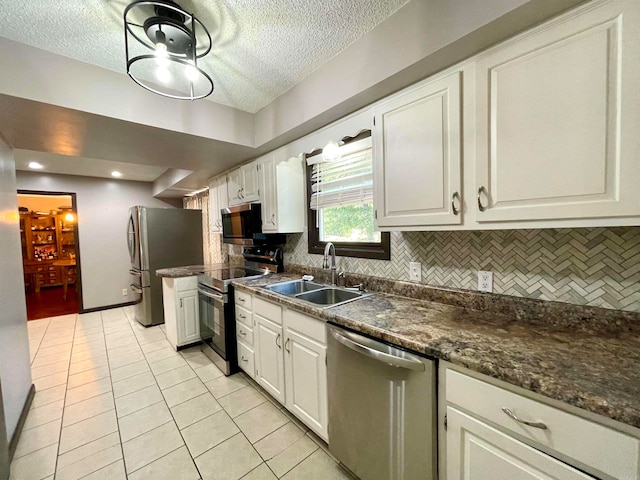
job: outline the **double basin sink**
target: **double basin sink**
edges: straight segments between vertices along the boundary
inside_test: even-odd
[[[272,285],[265,287],[269,291],[302,300],[326,308],[343,304],[372,295],[369,293],[331,286],[327,286],[309,281],[299,280],[293,280]]]

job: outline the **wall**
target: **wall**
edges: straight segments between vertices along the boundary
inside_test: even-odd
[[[7,433],[9,440],[14,432],[32,383],[30,366],[25,294],[24,294],[18,210],[16,188],[15,166],[12,151],[0,136],[0,253],[0,270],[2,274],[0,278],[0,313],[0,378]]]
[[[422,262],[422,283],[441,286],[475,290],[477,286],[477,271],[489,270],[494,272],[494,293],[640,312],[640,227],[622,227],[618,228],[602,228],[429,232],[391,232],[391,261],[338,258],[338,269],[350,272],[408,281],[408,261]],[[307,254],[307,237],[305,233],[288,236],[285,252],[285,264],[308,265],[321,268],[322,256]]]
[[[77,176],[58,175],[36,172],[17,171],[17,189],[51,192],[77,193],[77,203],[80,262],[82,281],[83,308],[88,309],[113,305],[135,300],[136,295],[129,291],[127,296],[122,296],[122,289],[129,288],[130,281],[129,276],[130,261],[126,241],[126,234],[130,207],[136,205],[159,207],[176,207],[176,201],[169,199],[163,200],[153,198],[151,193],[152,183],[93,178]]]

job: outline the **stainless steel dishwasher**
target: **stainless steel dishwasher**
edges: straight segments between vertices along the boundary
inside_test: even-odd
[[[341,463],[362,480],[436,480],[436,370],[434,361],[328,323],[328,350],[329,450]]]

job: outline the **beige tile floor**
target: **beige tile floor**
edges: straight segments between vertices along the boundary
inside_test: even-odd
[[[130,308],[119,308],[96,313],[56,317],[28,322],[33,378],[37,391],[12,463],[10,480],[73,479],[98,480],[144,479],[203,480],[350,479],[326,452],[326,446],[243,373],[226,378],[197,347],[175,352],[166,341],[163,326],[145,328],[134,322]]]

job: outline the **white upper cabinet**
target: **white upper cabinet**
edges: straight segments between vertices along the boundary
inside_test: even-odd
[[[230,206],[258,201],[260,200],[258,178],[257,162],[254,161],[239,168],[229,173],[227,177],[227,183],[229,203]]]
[[[461,223],[461,140],[461,90],[462,72],[458,71],[437,78],[377,106],[374,110],[374,163],[375,181],[374,198],[377,220],[377,227],[383,230],[432,225],[453,225]]]
[[[226,175],[213,178],[209,182],[209,207],[210,231],[218,233],[222,231],[222,224],[221,209],[228,208],[227,185],[227,179]]]
[[[497,222],[637,216],[640,212],[640,63],[637,59],[640,52],[640,3],[621,0],[608,2],[595,2],[479,56],[476,62],[476,183],[473,188],[477,222]]]
[[[258,172],[260,199],[262,206],[262,226],[263,232],[272,233],[295,233],[303,231],[304,223],[304,213],[306,206],[304,195],[304,174],[302,161],[299,157],[281,158],[280,151],[275,151],[258,159]]]

